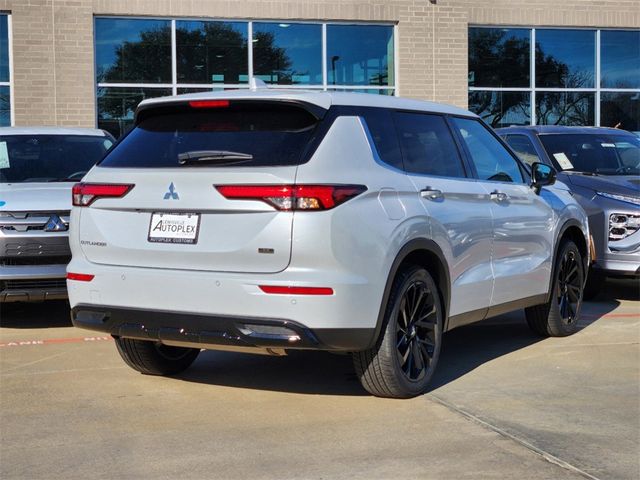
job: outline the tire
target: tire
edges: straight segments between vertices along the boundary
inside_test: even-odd
[[[592,268],[588,270],[587,282],[584,289],[583,298],[585,300],[590,300],[596,297],[600,292],[603,289],[606,278],[606,276],[601,272]]]
[[[438,289],[432,277],[423,267],[411,266],[399,272],[394,282],[385,311],[383,329],[375,347],[365,351],[353,353],[353,361],[356,372],[364,388],[370,393],[378,397],[397,398],[410,398],[424,393],[437,365],[442,340],[443,311]]]
[[[570,335],[576,332],[583,299],[584,271],[582,256],[574,242],[567,240],[561,244],[556,261],[550,301],[544,304],[524,309],[528,325],[537,334],[547,337],[561,337]]]
[[[200,349],[193,348],[179,347],[163,345],[157,342],[140,340],[125,338],[115,338],[117,349],[120,355],[127,365],[136,370],[144,374],[153,375],[171,375],[179,373],[188,368],[195,360],[200,352]]]

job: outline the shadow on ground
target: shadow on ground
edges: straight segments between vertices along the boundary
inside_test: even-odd
[[[68,303],[65,299],[64,301],[53,301],[37,303],[16,303],[0,304],[0,327],[8,328],[29,329],[67,327],[73,326],[70,319],[70,308]]]

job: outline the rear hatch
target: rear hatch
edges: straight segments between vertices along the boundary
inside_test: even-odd
[[[281,185],[295,183],[297,166],[306,160],[323,112],[305,105],[279,101],[215,100],[156,106],[139,112],[136,126],[85,179],[85,183],[126,184],[134,186],[121,198],[99,198],[80,211],[80,246],[88,260],[99,264],[230,272],[275,273],[286,268],[290,261],[293,212],[279,211],[263,201],[250,201],[225,198],[216,187],[232,185]]]

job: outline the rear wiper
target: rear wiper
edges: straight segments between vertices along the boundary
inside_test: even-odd
[[[178,154],[178,160],[181,165],[192,163],[206,162],[213,163],[226,163],[230,161],[236,163],[232,161],[248,161],[253,159],[253,155],[246,153],[222,150],[203,150],[201,151],[191,151]]]

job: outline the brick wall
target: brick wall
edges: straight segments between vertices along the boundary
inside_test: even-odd
[[[637,27],[640,23],[640,6],[638,0],[489,0],[438,0],[436,6],[426,0],[347,1],[343,0],[16,0],[0,0],[0,10],[12,12],[13,30],[13,66],[15,125],[60,125],[95,126],[95,89],[93,49],[93,15],[119,15],[235,18],[377,21],[398,22],[398,40],[399,90],[403,96],[440,101],[467,107],[467,29],[469,24],[490,24],[540,26]]]

